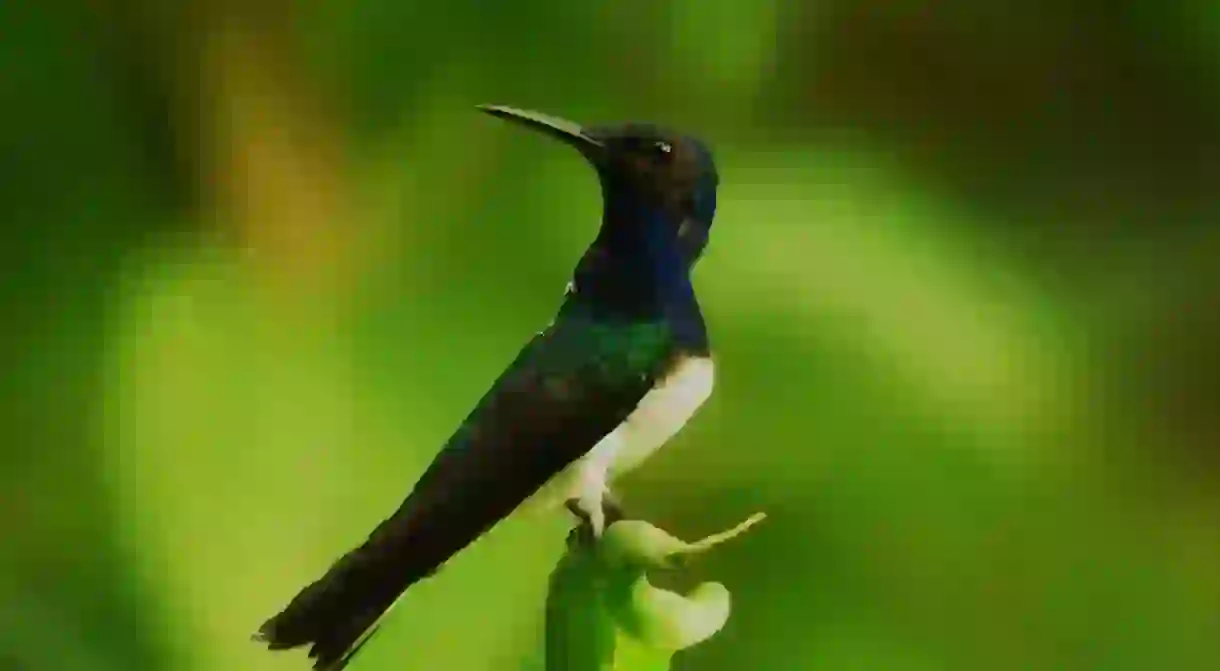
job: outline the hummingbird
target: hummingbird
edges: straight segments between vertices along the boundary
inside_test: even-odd
[[[376,527],[364,543],[341,557],[321,578],[301,590],[282,611],[265,622],[253,637],[274,651],[307,646],[316,671],[342,670],[410,586],[428,576],[527,501],[538,500],[571,510],[595,537],[623,514],[609,486],[673,437],[711,394],[715,371],[706,327],[690,275],[706,247],[716,208],[718,175],[710,149],[698,139],[643,122],[587,127],[545,114],[499,105],[482,105],[480,111],[546,135],[577,150],[598,175],[604,208],[598,233],[577,264],[554,320],[526,344],[445,444],[395,512]]]

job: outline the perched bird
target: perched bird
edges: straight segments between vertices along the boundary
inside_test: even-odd
[[[716,205],[718,177],[710,151],[701,141],[644,123],[589,128],[549,116],[502,106],[481,106],[481,111],[546,134],[577,149],[596,170],[604,199],[600,231],[579,262],[555,320],[529,342],[455,432],[393,515],[378,525],[362,545],[343,556],[320,579],[303,589],[282,611],[263,624],[255,638],[275,650],[309,645],[314,670],[341,670],[409,586],[431,574],[528,499],[542,497],[567,504],[598,536],[615,510],[607,485],[669,440],[709,396],[714,378],[709,339],[689,274],[708,242]]]

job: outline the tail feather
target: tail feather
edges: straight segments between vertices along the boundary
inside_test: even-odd
[[[399,568],[380,561],[362,548],[346,554],[322,578],[305,588],[278,614],[266,621],[253,637],[273,651],[307,646],[316,671],[339,671],[346,667],[351,658],[376,630],[381,622],[413,580]]]
[[[533,385],[547,378],[532,374],[527,366],[520,381],[497,386],[459,433],[426,470],[397,511],[375,528],[363,545],[343,556],[318,580],[304,589],[279,613],[263,624],[255,638],[275,650],[308,646],[315,671],[340,671],[409,587],[437,571],[447,561],[512,512],[535,491],[621,422],[626,400],[635,401],[644,392],[634,388],[596,400],[609,408],[593,422],[566,404],[541,409]],[[558,413],[556,421],[546,421],[546,412]],[[599,390],[602,397],[615,390]]]
[[[315,671],[341,671],[376,631],[383,620],[410,586],[434,574],[448,558],[503,515],[467,518],[475,523],[467,527],[448,523],[454,516],[443,510],[437,515],[414,518],[415,525],[406,525],[407,515],[397,515],[381,525],[363,545],[343,556],[318,580],[304,588],[281,612],[265,622],[253,638],[273,651],[308,646]],[[625,518],[623,511],[608,495],[603,501],[607,524]],[[504,510],[508,506],[491,506],[491,510]]]

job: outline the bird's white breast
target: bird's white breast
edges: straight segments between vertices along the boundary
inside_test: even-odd
[[[714,366],[711,358],[691,357],[682,360],[642,398],[636,408],[623,423],[599,442],[586,458],[597,460],[606,466],[607,481],[611,480],[633,469],[663,445],[681,429],[711,394],[714,381]]]
[[[637,466],[676,434],[711,394],[714,378],[714,367],[711,358],[691,357],[681,361],[642,398],[635,409],[622,424],[605,436],[583,457],[567,467],[530,500],[547,509],[566,500],[588,495],[590,488],[601,490],[615,479]]]

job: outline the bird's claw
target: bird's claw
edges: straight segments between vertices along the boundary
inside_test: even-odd
[[[606,525],[606,514],[599,502],[591,505],[581,497],[568,500],[565,504],[566,508],[579,520],[580,527],[589,532],[595,539],[600,537]]]
[[[578,519],[578,524],[572,531],[569,537],[569,542],[586,543],[591,542],[595,538],[592,532],[592,522],[587,511],[581,507],[579,499],[574,499],[566,500],[565,507]]]
[[[611,492],[605,491],[599,501],[593,502],[586,501],[583,497],[576,497],[565,501],[565,507],[578,519],[578,525],[572,532],[582,541],[592,541],[600,538],[605,529],[614,523],[625,519],[626,515],[621,506]]]
[[[605,513],[600,498],[595,501],[581,501],[582,507],[588,511],[587,521],[594,539],[600,539],[605,529]]]

